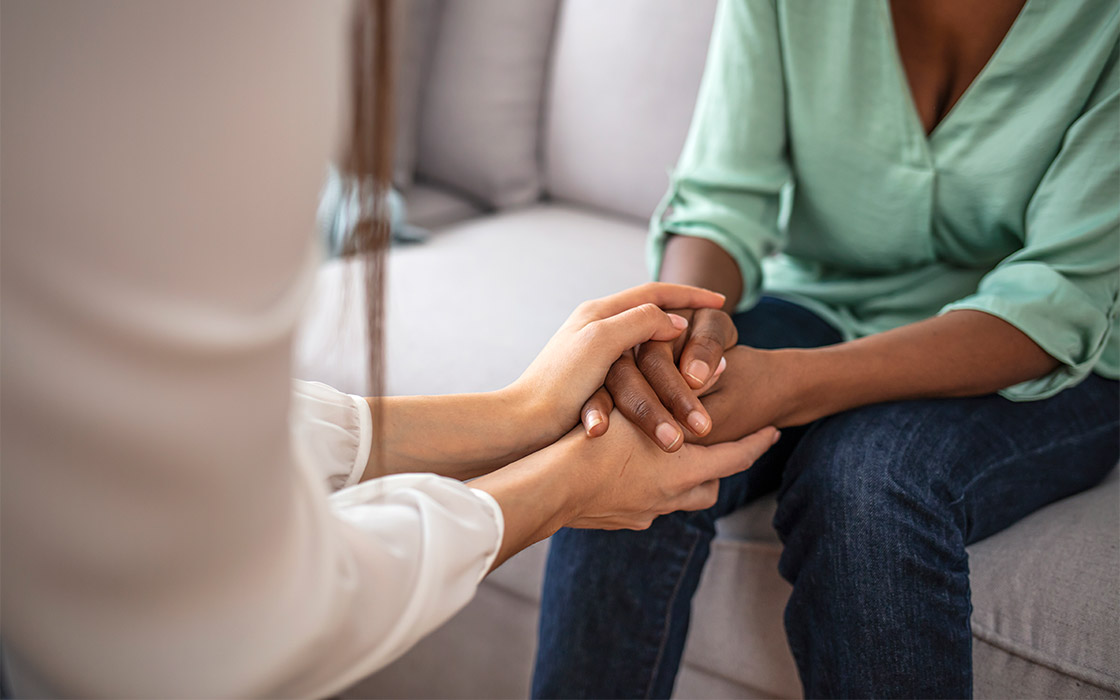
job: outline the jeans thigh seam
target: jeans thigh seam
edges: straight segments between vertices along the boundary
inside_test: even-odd
[[[701,535],[699,532],[694,532],[693,540],[680,568],[680,573],[668,598],[665,609],[665,620],[662,630],[660,645],[652,667],[647,688],[643,696],[647,698],[651,698],[656,679],[659,674],[668,640],[670,627],[672,623],[672,609],[676,601],[688,571],[688,566],[694,554]]]

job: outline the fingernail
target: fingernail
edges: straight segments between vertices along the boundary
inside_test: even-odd
[[[681,437],[679,431],[668,423],[660,423],[655,430],[655,435],[660,443],[667,449],[674,447]]]
[[[772,445],[777,443],[776,442],[780,440],[781,434],[781,432],[775,428],[774,433],[772,439]]]
[[[669,313],[668,316],[672,324],[676,329],[680,330],[684,330],[688,325],[688,321],[683,317],[676,314]]]
[[[686,373],[697,382],[702,384],[706,381],[709,375],[709,369],[706,363],[700,360],[693,360],[688,366]]]
[[[692,411],[687,418],[687,423],[695,434],[700,435],[704,433],[709,428],[709,421],[700,411]]]
[[[716,370],[714,374],[718,376],[720,374],[726,369],[727,362],[725,357],[721,357],[720,361],[717,366]]]
[[[587,432],[590,432],[594,427],[603,422],[603,417],[600,411],[596,409],[592,409],[587,412],[585,423]]]

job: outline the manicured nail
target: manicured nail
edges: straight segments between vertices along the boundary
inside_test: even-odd
[[[674,327],[679,330],[684,330],[688,325],[688,321],[683,317],[676,314],[669,313],[668,315],[669,319]]]
[[[772,445],[777,443],[776,442],[780,440],[781,434],[781,432],[775,428],[774,433],[772,439]]]
[[[695,434],[702,435],[709,428],[709,421],[700,411],[692,411],[687,418],[687,423]]]
[[[693,360],[688,366],[686,370],[686,374],[698,383],[703,384],[708,379],[709,371],[707,364],[700,360]]]
[[[716,370],[714,374],[716,376],[720,375],[727,367],[727,362],[725,357],[721,357],[720,361],[717,366]]]
[[[600,411],[596,409],[592,409],[587,412],[585,422],[586,430],[589,434],[594,427],[602,423],[604,419]]]
[[[655,430],[655,435],[660,443],[667,449],[672,449],[681,438],[679,431],[668,423],[660,423]]]

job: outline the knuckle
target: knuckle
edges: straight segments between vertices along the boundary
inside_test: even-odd
[[[693,337],[693,355],[705,359],[709,359],[713,357],[717,357],[723,353],[724,347],[722,342],[709,335],[701,334]]]
[[[662,320],[665,315],[658,306],[652,303],[643,303],[635,308],[635,313],[641,316],[646,321],[652,323],[656,323]]]
[[[668,363],[668,358],[663,351],[665,346],[661,343],[655,342],[647,342],[640,347],[636,362],[638,367],[646,376],[663,371]]]
[[[626,398],[624,403],[628,411],[637,422],[642,423],[653,422],[657,416],[657,410],[655,407],[655,402],[646,396],[632,391]],[[656,405],[660,408],[660,403]]]
[[[617,391],[627,388],[634,378],[631,371],[633,366],[631,362],[625,355],[614,362],[608,371],[605,382],[608,389],[617,397]]]
[[[598,300],[588,300],[578,304],[573,313],[573,317],[584,318],[592,318],[596,315],[594,313]]]

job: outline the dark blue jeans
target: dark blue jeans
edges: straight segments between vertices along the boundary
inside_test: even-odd
[[[690,607],[715,531],[715,520],[777,488],[779,506],[773,523],[784,544],[779,571],[794,587],[784,615],[787,635],[807,697],[970,697],[972,688],[969,570],[965,546],[1009,526],[1039,507],[1096,485],[1117,462],[1120,401],[1117,382],[1094,376],[1046,401],[1016,403],[994,395],[975,398],[906,401],[873,405],[831,416],[803,427],[783,430],[782,440],[748,470],[722,481],[718,503],[710,510],[661,516],[646,532],[562,530],[553,537],[543,593],[539,647],[533,685],[534,697],[587,698],[670,697],[689,625]],[[823,346],[841,341],[837,331],[803,307],[766,297],[756,308],[735,318],[742,343],[763,348]]]

